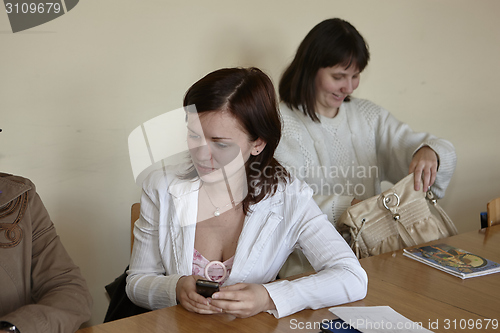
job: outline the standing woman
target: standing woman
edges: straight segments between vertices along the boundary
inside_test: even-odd
[[[302,41],[292,62],[283,74],[279,84],[280,103],[283,125],[282,137],[275,156],[291,173],[308,183],[314,191],[314,199],[334,226],[342,213],[351,205],[381,192],[381,181],[397,182],[410,173],[415,173],[415,190],[426,191],[429,186],[438,198],[443,197],[456,165],[455,149],[451,143],[427,133],[415,133],[408,125],[399,121],[386,110],[370,101],[349,96],[358,88],[361,73],[367,65],[370,57],[367,44],[358,31],[349,23],[341,19],[336,18],[323,21],[313,28]],[[300,268],[290,273],[301,272]]]
[[[367,276],[348,245],[322,213],[312,198],[312,192],[305,182],[291,178],[274,158],[274,153],[280,139],[281,124],[273,85],[268,77],[258,69],[231,68],[215,71],[202,78],[187,91],[184,101],[188,132],[189,160],[180,172],[155,171],[144,181],[141,202],[141,215],[134,228],[134,245],[128,274],[126,291],[132,302],[144,308],[155,309],[180,304],[189,311],[204,314],[227,313],[240,317],[249,317],[265,310],[281,318],[306,308],[320,308],[354,301],[366,296]],[[318,273],[292,281],[274,281],[279,270],[294,248],[302,248],[306,257]],[[208,279],[222,284],[222,289],[207,299],[196,292],[197,279]]]

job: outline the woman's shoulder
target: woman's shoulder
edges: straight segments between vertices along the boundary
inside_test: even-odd
[[[13,183],[19,185],[19,184],[23,184],[29,186],[33,189],[35,187],[34,183],[29,179],[24,177],[11,174],[4,173],[0,173],[0,182],[3,183]]]
[[[375,103],[369,100],[360,98],[352,97],[350,97],[350,101],[348,102],[344,102],[343,105],[350,111],[352,111],[366,114],[367,113],[379,113],[383,110],[384,110],[382,107]]]
[[[291,175],[289,180],[285,182],[279,182],[277,190],[274,196],[279,200],[285,203],[288,203],[293,205],[305,200],[312,198],[313,192],[307,183]]]
[[[35,192],[36,190],[35,186],[33,182],[27,178],[10,174],[0,173],[0,185],[2,196],[0,196],[0,206],[1,206],[11,201],[19,196],[24,193],[30,191]]]
[[[274,195],[267,197],[255,206],[251,207],[251,211],[259,211],[258,216],[266,215],[270,213],[278,217],[284,223],[282,226],[292,227],[301,225],[300,221],[305,221],[303,217],[311,213],[311,214],[315,215],[322,214],[318,207],[316,214],[314,214],[314,206],[317,206],[312,199],[313,195],[312,189],[303,181],[292,177],[292,179],[286,183],[280,183]]]
[[[284,122],[296,122],[301,123],[303,118],[306,117],[302,110],[291,108],[283,102],[280,102],[279,106],[279,110],[282,118]]]
[[[366,99],[351,97],[350,102],[344,102],[343,105],[345,107],[346,115],[349,118],[353,120],[357,119],[359,121],[366,121],[370,126],[375,127],[378,122],[382,118],[386,117],[389,113],[386,109],[371,101]]]
[[[321,124],[313,122],[309,116],[304,114],[302,110],[297,109],[288,107],[285,103],[282,102],[279,104],[280,108],[280,112],[283,126],[282,127],[282,141],[287,141],[288,138],[294,138],[297,140],[302,140],[308,137],[309,130],[314,130],[314,127],[319,126]]]

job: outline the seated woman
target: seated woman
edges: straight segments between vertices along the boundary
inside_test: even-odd
[[[290,177],[273,156],[280,139],[281,126],[274,89],[270,79],[257,68],[234,68],[215,71],[202,78],[188,90],[184,99],[187,120],[190,161],[183,167],[171,172],[159,171],[151,173],[144,182],[141,203],[141,218],[135,223],[133,252],[127,279],[127,293],[132,302],[145,308],[156,309],[180,304],[189,311],[205,314],[228,313],[238,317],[248,317],[267,310],[279,318],[307,308],[315,309],[359,300],[367,294],[367,276],[347,244],[314,202],[311,189],[303,182]],[[301,248],[317,273],[292,281],[273,281],[289,254],[296,248]],[[198,278],[221,282],[222,288],[209,299],[197,294],[195,285]]]

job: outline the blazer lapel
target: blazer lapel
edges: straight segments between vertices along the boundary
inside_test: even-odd
[[[263,257],[263,250],[270,245],[269,242],[276,228],[284,218],[272,210],[273,208],[284,203],[279,192],[274,196],[251,207],[252,213],[246,217],[243,229],[240,235],[231,273],[225,284],[228,285],[244,282],[249,282],[247,278],[254,268],[258,261],[267,259]],[[265,273],[260,271],[257,275]]]
[[[200,185],[200,181],[192,181],[180,180],[170,185],[168,189],[172,199],[172,210],[168,215],[171,220],[169,224],[169,235],[172,246],[171,250],[174,256],[177,270],[180,274],[192,274],[192,268],[195,236],[198,205],[198,194]]]

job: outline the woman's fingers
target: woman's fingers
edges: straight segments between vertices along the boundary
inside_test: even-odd
[[[200,277],[194,276],[184,276],[179,279],[177,284],[176,291],[178,301],[186,310],[202,314],[209,314],[220,313],[222,310],[211,304],[208,299],[200,295],[196,291],[196,280]]]
[[[423,184],[422,191],[427,191],[429,187],[433,185],[436,178],[438,161],[436,153],[428,146],[424,146],[415,153],[409,167],[409,173],[414,173],[414,189],[418,192]]]
[[[221,290],[213,295],[211,303],[212,304],[223,310],[223,312],[231,314],[241,318],[252,316],[263,311],[274,309],[275,305],[264,286],[257,284],[238,284],[222,288]]]

